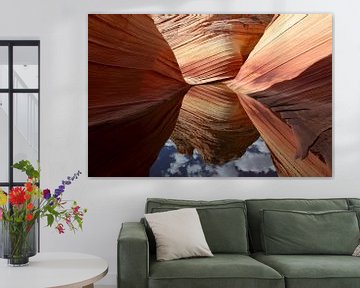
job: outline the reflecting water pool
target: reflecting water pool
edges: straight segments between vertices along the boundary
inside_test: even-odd
[[[149,176],[152,177],[233,177],[277,177],[276,169],[271,158],[271,154],[264,141],[259,137],[255,142],[250,145],[242,156],[236,159],[232,160],[220,165],[206,163],[197,149],[194,149],[191,155],[179,153],[175,143],[170,138],[164,145],[159,154],[157,159],[151,167]]]

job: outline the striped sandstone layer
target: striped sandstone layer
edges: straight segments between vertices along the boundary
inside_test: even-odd
[[[236,76],[241,66],[247,58],[249,54],[264,33],[265,29],[272,19],[274,14],[239,14],[235,15],[227,14],[220,15],[186,14],[152,15],[154,22],[161,33],[172,49],[175,55],[183,76],[187,83],[192,85],[201,84],[232,78]]]
[[[274,161],[279,174],[285,176],[332,176],[332,154],[332,50],[332,16],[325,14],[312,14],[308,15],[293,14],[289,15],[280,15],[268,28],[245,62],[236,78],[228,82],[229,87],[235,91],[249,116],[272,152]]]
[[[184,97],[177,123],[173,132],[171,138],[175,143],[179,152],[185,154],[192,155],[194,148],[199,152],[206,163],[215,164],[223,164],[233,159],[237,159],[243,155],[248,147],[260,136],[242,107],[236,94],[225,85],[221,83],[203,85],[193,86]]]
[[[146,15],[89,15],[88,21],[89,61],[89,150],[89,176],[147,176],[151,165],[155,160],[161,148],[170,136],[175,125],[180,108],[182,99],[190,87],[184,80],[172,50],[157,29],[150,17]]]

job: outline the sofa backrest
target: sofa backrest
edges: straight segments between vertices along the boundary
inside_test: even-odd
[[[249,250],[247,227],[247,217],[245,201],[241,200],[225,200],[205,201],[183,200],[151,198],[147,200],[145,212],[148,213],[153,213],[162,212],[184,208],[195,208],[197,209],[202,226],[208,245],[213,253],[225,253],[248,254]],[[154,238],[151,231],[147,226],[147,231],[151,249],[152,253],[155,247]]]
[[[347,199],[349,207],[353,206],[360,207],[360,199],[358,198],[349,198]]]
[[[348,198],[347,200],[348,202],[349,210],[355,211],[357,215],[359,227],[360,229],[360,199],[358,198]]]
[[[264,209],[294,210],[303,211],[320,211],[343,210],[348,210],[348,199],[254,199],[252,200],[246,200],[247,211],[248,215],[247,220],[248,220],[249,228],[250,243],[251,251],[254,252],[262,251],[261,238],[261,231],[260,227],[261,221],[261,216],[260,211]]]

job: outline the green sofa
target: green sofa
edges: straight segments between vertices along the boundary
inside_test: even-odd
[[[305,249],[302,256],[300,241],[301,228],[306,227],[308,222],[315,221],[343,229],[356,230],[355,240],[343,241],[341,237],[333,240],[324,239],[325,248],[336,249],[344,243],[352,249],[359,237],[359,229],[356,215],[360,213],[360,199],[272,199],[203,201],[158,199],[147,199],[145,213],[162,212],[182,208],[193,207],[197,209],[205,236],[214,257],[185,259],[160,262],[155,260],[156,250],[154,236],[143,220],[137,223],[123,223],[118,240],[118,288],[243,288],[322,288],[360,288],[360,257],[354,257],[348,254],[344,255],[340,252],[327,255],[322,251],[320,255],[308,254],[307,249],[316,249],[316,243]],[[282,211],[293,214],[282,216],[281,226],[298,218],[304,223],[295,230],[292,225],[285,226],[285,231],[295,231],[296,239],[290,233],[287,239],[277,241],[276,235],[265,235],[262,228],[266,216],[266,225],[276,225],[278,214]],[[296,255],[269,254],[264,251],[264,244],[267,249],[277,249],[281,241],[292,249],[296,248]],[[316,241],[316,232],[308,233],[311,241]],[[332,217],[336,217],[341,222],[335,223]],[[304,215],[295,211],[308,211]],[[271,217],[263,215],[268,212]],[[275,229],[269,233],[277,233]],[[300,231],[298,236],[296,231]]]

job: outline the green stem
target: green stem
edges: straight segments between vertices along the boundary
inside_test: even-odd
[[[11,244],[11,254],[13,258],[17,258],[26,257],[27,248],[27,240],[28,232],[26,228],[26,223],[22,222],[18,223],[8,223],[9,227],[9,233]]]

